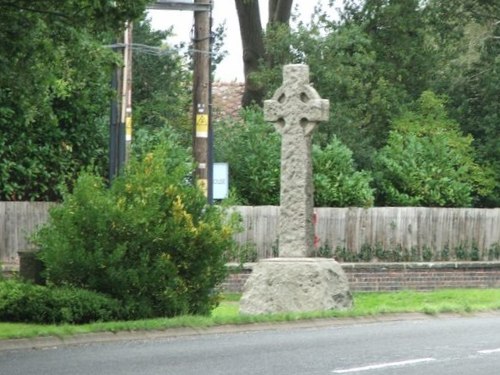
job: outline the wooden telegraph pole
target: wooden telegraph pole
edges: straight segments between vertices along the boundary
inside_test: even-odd
[[[110,131],[109,158],[109,181],[113,180],[116,176],[120,174],[128,159],[132,137],[132,50],[131,46],[132,42],[132,22],[127,22],[123,37],[123,43],[120,43],[120,49],[123,55],[123,67],[116,67],[112,79],[112,87],[117,93],[116,98],[112,99],[111,108]]]
[[[121,104],[122,106],[121,117],[125,132],[125,162],[126,164],[129,158],[132,138],[132,29],[132,22],[128,21],[126,27],[124,37],[124,57],[122,98]]]
[[[211,90],[210,73],[211,31],[211,11],[203,10],[194,10],[193,61],[194,65],[193,80],[193,133],[193,152],[196,164],[197,164],[196,177],[197,184],[202,188],[209,202],[212,203],[212,168],[211,141],[212,137],[210,95]],[[206,5],[210,6],[212,0],[195,0],[195,4]]]
[[[209,203],[213,202],[213,193],[212,178],[213,170],[212,151],[211,100],[211,24],[212,0],[159,0],[149,5],[148,9],[171,10],[185,10],[194,12],[193,59],[194,66],[193,79],[193,154],[197,167],[195,175],[196,182],[204,191]],[[131,83],[132,71],[132,51],[130,47],[132,42],[132,25],[128,22],[124,37],[124,67],[120,72],[116,72],[113,81],[113,88],[118,91],[117,99],[112,104],[111,123],[110,130],[111,134],[110,145],[110,179],[117,175],[127,158],[132,136],[132,104],[131,99],[132,87]]]

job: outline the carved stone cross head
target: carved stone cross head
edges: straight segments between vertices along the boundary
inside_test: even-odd
[[[285,131],[284,127],[293,126],[301,126],[306,136],[310,135],[319,121],[324,121],[328,119],[329,109],[329,101],[321,98],[314,88],[309,83],[309,66],[300,64],[292,64],[283,66],[283,83],[276,91],[271,100],[264,101],[264,112],[265,120],[274,123],[277,130],[282,133]]]

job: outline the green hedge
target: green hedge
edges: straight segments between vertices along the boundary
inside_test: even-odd
[[[123,308],[119,302],[100,293],[69,287],[45,287],[11,279],[0,281],[0,321],[52,324],[68,323],[79,324],[100,321],[120,320],[124,315]]]

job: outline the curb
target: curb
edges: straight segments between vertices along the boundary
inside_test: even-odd
[[[343,327],[351,325],[369,324],[416,320],[424,320],[454,318],[483,317],[500,316],[500,312],[492,312],[476,313],[468,315],[454,314],[441,314],[434,316],[418,313],[397,314],[363,318],[333,318],[293,321],[276,323],[262,323],[235,325],[225,325],[203,328],[174,328],[163,330],[106,332],[100,332],[58,337],[53,336],[30,338],[0,340],[0,351],[31,350],[95,344],[110,343],[124,341],[137,341],[160,340],[184,337],[205,335],[234,334],[249,332],[294,329],[306,329],[328,327]]]

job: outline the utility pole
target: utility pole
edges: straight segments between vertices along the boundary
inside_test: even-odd
[[[211,53],[212,38],[211,33],[212,21],[211,17],[213,4],[213,0],[157,0],[148,6],[149,9],[194,11],[193,60],[194,66],[193,85],[193,154],[197,167],[195,174],[196,182],[203,189],[209,203],[213,203],[213,159],[212,155],[213,141],[213,130],[211,124]],[[122,169],[128,157],[132,135],[132,48],[132,25],[129,21],[125,30],[123,47],[124,65],[123,69],[117,68],[113,76],[112,87],[117,93],[117,97],[112,103],[110,130],[110,164],[109,177],[111,181]]]
[[[126,24],[126,28],[124,34],[124,60],[122,88],[121,115],[121,120],[124,126],[125,134],[125,164],[128,160],[130,155],[130,150],[132,138],[132,29],[133,31],[132,22],[128,21]]]
[[[117,65],[113,72],[111,85],[113,90],[116,94],[112,99],[111,104],[110,129],[109,158],[109,182],[119,175],[125,160],[125,133],[121,117],[122,110],[121,101],[123,96],[122,91],[123,87],[122,82],[122,67]],[[114,43],[117,46],[112,49],[115,51],[119,51],[123,49],[123,47],[117,47],[121,45],[121,40]]]
[[[211,11],[203,10],[194,11],[193,60],[194,64],[193,85],[193,152],[195,161],[197,165],[195,176],[197,184],[202,188],[209,202],[212,203],[212,167],[213,165],[211,147],[212,135],[210,97],[211,89],[210,69],[211,35]],[[212,0],[195,0],[194,4],[210,5]]]
[[[112,88],[116,93],[116,97],[112,100],[111,107],[110,132],[109,157],[109,181],[113,180],[121,171],[129,157],[130,147],[132,136],[132,50],[131,46],[132,42],[132,22],[127,22],[125,30],[123,34],[123,43],[116,45],[119,45],[123,55],[123,66],[117,66],[113,72],[112,83]]]

